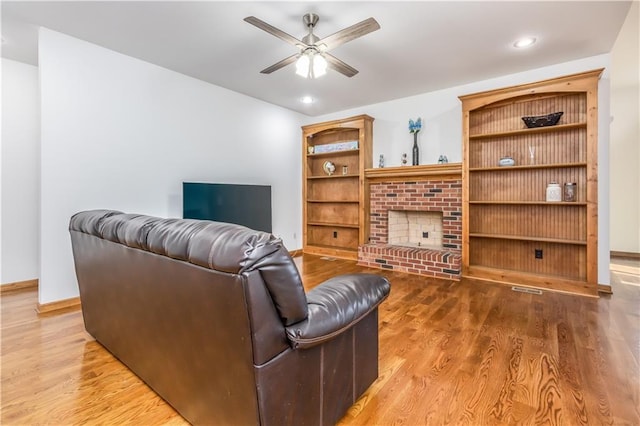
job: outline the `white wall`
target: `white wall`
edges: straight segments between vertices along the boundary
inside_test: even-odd
[[[39,39],[39,57],[42,121],[41,160],[41,269],[39,303],[45,303],[75,297],[78,293],[73,265],[68,227],[69,217],[79,210],[105,208],[168,217],[182,217],[182,182],[190,180],[229,183],[272,184],[273,233],[281,236],[289,250],[300,248],[301,211],[300,126],[304,116],[47,29],[41,29]]]
[[[39,112],[38,71],[36,67],[2,58],[2,122],[1,179],[2,208],[1,223],[1,267],[0,282],[4,284],[35,279],[39,277],[39,207],[40,184],[39,157]]]
[[[611,166],[610,184],[611,204],[611,249],[615,251],[640,253],[640,56],[640,30],[639,26],[640,16],[640,2],[634,1],[631,7],[611,53],[611,113],[612,117],[611,128],[610,162]]]
[[[385,156],[387,166],[399,166],[402,153],[406,151],[410,162],[413,139],[408,130],[408,119],[422,117],[424,129],[419,133],[420,164],[435,164],[440,154],[446,155],[450,162],[461,162],[462,154],[462,109],[458,96],[552,78],[599,68],[606,68],[599,83],[599,132],[598,147],[599,186],[598,279],[600,284],[609,284],[609,195],[608,190],[609,162],[608,158],[610,109],[610,84],[609,77],[610,55],[605,54],[528,71],[418,95],[410,97],[330,114],[307,121],[308,122],[329,120],[359,114],[367,114],[375,118],[373,136],[374,167],[381,153]]]

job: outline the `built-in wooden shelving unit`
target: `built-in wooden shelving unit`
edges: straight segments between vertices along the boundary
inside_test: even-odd
[[[303,252],[357,260],[358,246],[365,243],[368,236],[369,196],[365,180],[364,171],[372,165],[372,144],[373,118],[366,115],[361,115],[356,117],[302,126],[303,158]],[[332,162],[337,170],[329,175],[323,167],[327,161]],[[343,149],[343,144],[357,142],[357,148]],[[317,152],[321,147],[331,152]]]
[[[601,69],[544,81],[460,97],[463,105],[463,130],[464,148],[463,171],[463,275],[468,277],[593,296],[597,294],[597,89]],[[577,186],[577,201],[545,202],[546,187],[549,182],[575,182]],[[560,122],[555,126],[527,128],[520,117],[544,115],[559,111],[563,112]],[[501,157],[513,157],[515,166],[498,166]]]

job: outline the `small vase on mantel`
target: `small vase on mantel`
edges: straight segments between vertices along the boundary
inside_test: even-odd
[[[421,118],[417,118],[417,120],[415,121],[411,119],[409,121],[409,130],[414,136],[414,142],[412,152],[412,165],[419,165],[419,148],[417,142],[417,138],[418,134],[421,130],[422,124]]]

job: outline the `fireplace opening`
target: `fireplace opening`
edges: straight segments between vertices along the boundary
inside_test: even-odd
[[[388,243],[392,245],[417,248],[442,249],[443,229],[442,224],[443,212],[419,211],[395,210],[388,210]]]

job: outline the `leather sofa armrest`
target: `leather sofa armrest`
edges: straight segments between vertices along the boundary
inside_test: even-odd
[[[349,274],[335,277],[324,282],[307,293],[308,313],[307,319],[286,327],[287,336],[293,347],[301,349],[311,347],[322,343],[338,335],[356,324],[379,305],[388,295],[390,291],[390,284],[386,278],[373,274]]]

